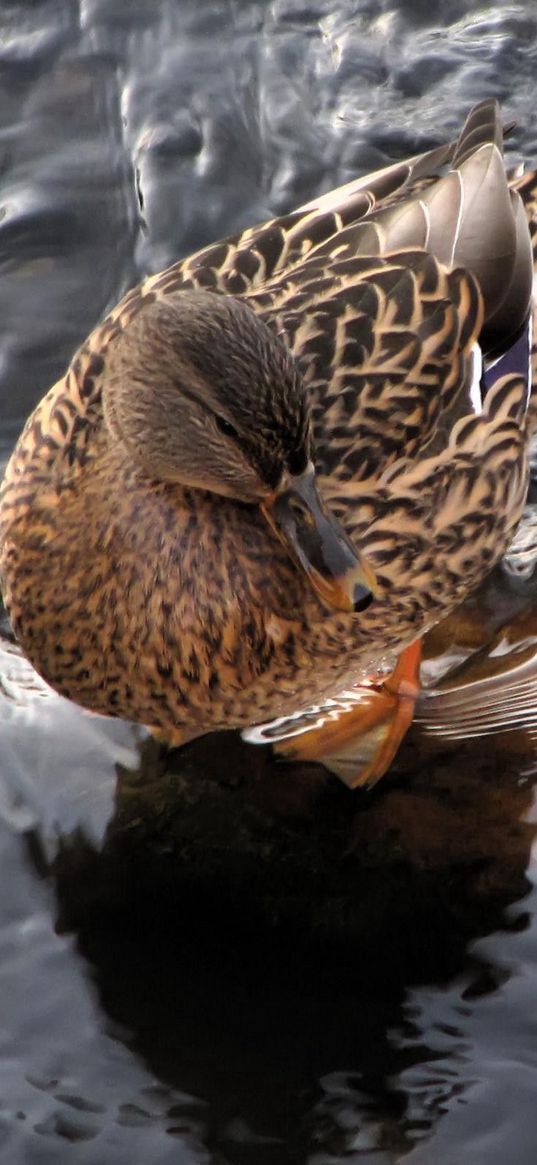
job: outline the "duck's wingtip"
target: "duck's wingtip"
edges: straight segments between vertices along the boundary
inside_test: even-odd
[[[456,144],[452,161],[452,168],[457,169],[482,145],[494,143],[502,154],[504,133],[501,118],[500,104],[496,98],[487,98],[472,107],[466,119]]]

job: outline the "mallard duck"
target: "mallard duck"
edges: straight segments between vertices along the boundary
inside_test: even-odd
[[[276,740],[283,754],[322,760],[352,785],[375,780],[386,770],[410,721],[419,684],[420,638],[469,594],[505,552],[521,515],[527,486],[530,315],[535,177],[506,174],[498,106],[487,100],[472,110],[457,142],[359,179],[294,212],[200,251],[134,288],[94,331],[30,417],[8,464],[0,496],[0,563],[3,594],[16,635],[37,671],[59,692],[95,711],[139,721],[173,743],[219,728],[256,728],[256,740]],[[341,702],[345,689],[361,698]]]

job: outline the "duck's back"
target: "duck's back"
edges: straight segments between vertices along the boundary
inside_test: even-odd
[[[516,189],[510,189],[502,152],[503,134],[497,102],[488,99],[473,109],[456,143],[394,165],[323,196],[300,210],[207,249],[148,281],[153,293],[166,294],[186,284],[244,297],[292,349],[300,363],[312,401],[318,466],[322,473],[340,482],[370,479],[400,458],[422,456],[447,446],[454,421],[477,408],[480,367],[474,351],[478,338],[486,361],[508,350],[524,327],[529,315],[533,268],[531,243],[525,207]]]

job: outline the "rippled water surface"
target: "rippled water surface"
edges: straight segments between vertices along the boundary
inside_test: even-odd
[[[146,817],[130,805],[128,774],[144,755],[140,731],[87,716],[38,688],[28,691],[17,660],[2,643],[0,708],[0,1159],[8,1163],[284,1165],[358,1162],[373,1165],[534,1165],[537,1142],[537,934],[531,758],[513,743],[497,756],[495,742],[424,761],[411,794],[404,784],[359,809],[360,844],[373,847],[352,905],[353,943],[342,942],[327,864],[318,884],[329,904],[321,927],[313,905],[305,911],[324,939],[295,922],[280,931],[260,926],[251,903],[243,918],[239,893],[223,908],[190,899],[172,875],[179,863],[170,839],[152,823],[146,850],[130,846]],[[494,93],[518,125],[507,146],[513,158],[537,162],[537,4],[485,5],[458,0],[437,4],[383,0],[77,0],[4,1],[0,8],[0,460],[6,456],[27,414],[104,311],[139,277],[224,234],[286,209],[389,159],[438,143],[456,132],[471,103]],[[109,840],[106,861],[98,855],[114,806],[121,818],[119,850]],[[374,838],[389,842],[388,873],[376,872]],[[334,821],[349,803],[337,792],[327,808]],[[124,780],[122,798],[113,805],[116,774]],[[428,800],[428,772],[441,793]],[[470,782],[480,770],[479,797]]]

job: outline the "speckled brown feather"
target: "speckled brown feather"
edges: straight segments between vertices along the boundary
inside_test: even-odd
[[[9,463],[0,498],[1,569],[5,599],[17,635],[36,668],[61,692],[94,709],[139,720],[167,731],[182,727],[189,733],[248,724],[319,701],[383,664],[467,596],[504,551],[521,514],[526,488],[526,386],[521,376],[506,376],[489,392],[482,415],[470,415],[471,351],[491,299],[490,316],[498,311],[482,260],[501,261],[493,252],[498,232],[512,241],[503,251],[504,283],[508,288],[516,262],[516,204],[498,174],[499,134],[495,106],[488,101],[458,142],[463,177],[434,177],[455,153],[452,146],[395,166],[323,198],[317,204],[213,246],[149,279],[128,294],[78,351],[65,377],[52,388],[29,420]],[[144,477],[110,435],[103,421],[101,389],[110,347],[146,304],[186,286],[245,297],[255,312],[284,340],[299,361],[313,413],[317,466],[324,494],[376,571],[380,592],[370,609],[357,616],[326,613],[255,507]],[[464,183],[488,200],[480,252],[466,255],[459,201]],[[439,232],[435,203],[452,204],[451,234],[444,228],[440,258],[429,243]],[[494,182],[480,172],[485,150],[495,166]]]

